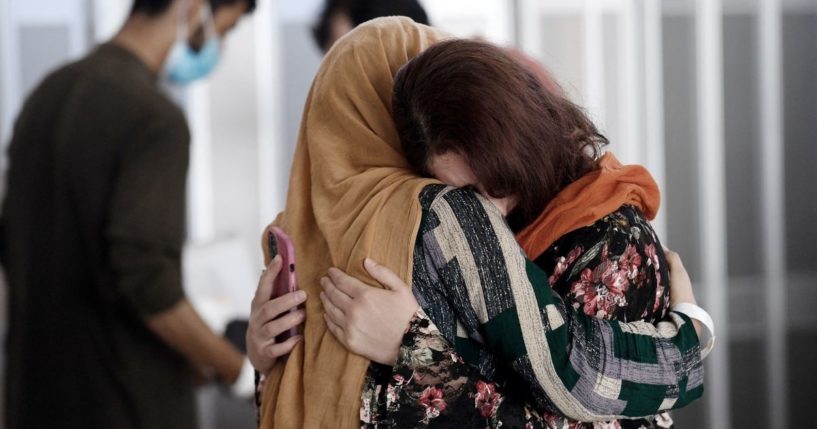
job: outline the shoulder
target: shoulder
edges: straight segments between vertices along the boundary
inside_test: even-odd
[[[644,253],[648,250],[653,253],[656,248],[660,249],[656,233],[643,213],[638,209],[629,205],[624,205],[615,211],[601,218],[591,225],[570,232],[557,239],[535,262],[550,272],[560,273],[574,262],[578,264],[583,261],[591,264],[600,263],[599,258],[605,255],[619,257],[633,252]]]
[[[422,229],[426,231],[442,226],[447,230],[456,229],[473,236],[503,234],[507,228],[507,234],[512,235],[502,214],[490,201],[471,188],[457,188],[438,184],[426,186],[419,195],[425,225]]]
[[[59,67],[46,75],[38,84],[26,101],[26,105],[35,105],[41,102],[52,104],[54,99],[58,99],[63,100],[67,99],[70,92],[83,78],[82,67],[83,60],[79,60]]]
[[[159,125],[164,127],[187,128],[184,112],[161,88],[154,75],[137,59],[120,48],[112,47],[108,45],[101,45],[95,51],[73,65],[78,80],[77,91],[83,96],[110,109],[110,113],[124,116],[129,121],[140,123],[145,127]]]
[[[465,219],[471,217],[496,217],[503,218],[498,209],[487,199],[471,188],[459,188],[437,184],[426,186],[420,194],[420,201],[422,210],[437,213],[450,213],[456,217]]]
[[[458,255],[467,256],[475,260],[497,260],[504,259],[503,254],[523,254],[516,242],[513,234],[501,213],[491,202],[471,188],[459,188],[431,185],[421,195],[423,210],[423,224],[420,231],[423,236],[423,244],[428,250],[435,251],[439,250],[450,257]]]
[[[644,214],[637,208],[630,205],[623,205],[615,211],[599,219],[591,225],[574,230],[559,238],[549,250],[571,247],[576,245],[603,242],[623,244],[630,243],[653,242],[657,241],[654,230]]]
[[[657,237],[655,231],[641,210],[631,205],[623,205],[619,209],[599,220],[596,224],[594,229],[610,238],[625,241],[631,243],[643,243],[647,244],[657,242]]]

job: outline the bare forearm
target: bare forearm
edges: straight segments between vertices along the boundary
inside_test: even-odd
[[[224,382],[231,383],[238,377],[243,363],[243,357],[239,351],[223,338],[212,332],[187,300],[182,300],[171,308],[146,320],[147,326],[169,346],[200,368],[212,368]]]

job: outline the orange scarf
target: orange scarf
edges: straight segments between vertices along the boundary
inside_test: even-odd
[[[599,168],[589,173],[572,183],[560,192],[545,208],[539,217],[516,235],[517,240],[530,259],[536,259],[550,247],[554,242],[567,233],[592,224],[626,204],[632,205],[641,210],[649,220],[653,220],[660,206],[660,192],[656,183],[648,171],[640,165],[623,165],[608,151],[599,162]]]

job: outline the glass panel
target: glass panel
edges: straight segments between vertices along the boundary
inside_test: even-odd
[[[546,67],[552,72],[571,98],[579,104],[583,104],[582,96],[585,90],[584,73],[584,36],[582,15],[543,15],[540,20],[540,37],[542,41],[543,51],[540,56],[544,61]]]
[[[60,25],[49,26],[31,25],[26,25],[19,28],[19,45],[20,59],[19,68],[21,80],[22,96],[26,97],[49,72],[66,61],[70,57],[69,35],[69,27]]]
[[[616,14],[610,13],[606,13],[603,18],[603,44],[605,65],[604,70],[605,101],[606,121],[604,125],[605,129],[602,130],[611,142],[611,150],[621,140],[621,119],[616,113],[620,111],[619,104],[619,98],[621,95],[619,70],[620,70],[621,53],[619,37],[619,18]]]
[[[667,245],[682,255],[686,267],[692,279],[700,279],[699,242],[697,231],[699,231],[698,200],[698,181],[696,167],[696,156],[697,122],[695,112],[695,63],[694,19],[685,13],[665,16],[663,24],[663,42],[666,161],[666,188],[664,195],[662,208],[665,212],[667,221]]]
[[[788,369],[789,402],[788,406],[790,427],[806,427],[814,425],[814,401],[808,383],[803,381],[817,379],[817,316],[813,306],[817,299],[817,228],[814,223],[817,218],[817,143],[817,66],[817,10],[812,3],[810,11],[794,9],[785,10],[782,27],[783,47],[783,87],[785,163],[785,212],[787,255],[788,316],[790,323]]]
[[[753,14],[725,15],[724,22],[724,117],[727,199],[726,204],[727,220],[728,273],[730,277],[744,278],[751,275],[751,281],[734,281],[735,286],[751,286],[760,293],[760,276],[763,272],[762,235],[759,160],[760,131],[758,117],[758,78],[757,17]],[[736,307],[735,312],[741,311]]]
[[[783,31],[783,45],[784,69],[783,86],[786,189],[786,211],[788,268],[792,273],[809,272],[812,276],[817,275],[817,237],[817,169],[814,164],[817,159],[817,98],[817,50],[814,45],[817,40],[817,12],[806,14],[788,14],[784,16]]]
[[[258,154],[256,84],[254,61],[255,44],[253,38],[253,27],[247,22],[230,35],[230,48],[223,51],[223,58],[219,68],[209,80],[210,128],[214,216],[216,237],[240,236],[254,245],[258,236]]]

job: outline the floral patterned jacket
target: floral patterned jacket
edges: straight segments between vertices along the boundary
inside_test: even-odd
[[[422,308],[412,320],[393,368],[372,363],[362,393],[361,423],[364,428],[420,427],[631,428],[671,427],[672,421],[665,411],[683,406],[702,395],[703,373],[697,337],[687,316],[669,312],[668,273],[661,246],[651,227],[637,209],[626,205],[590,226],[565,234],[532,264],[508,241],[514,238],[490,204],[468,191],[431,186],[420,197],[425,213],[415,249],[414,290]]]

